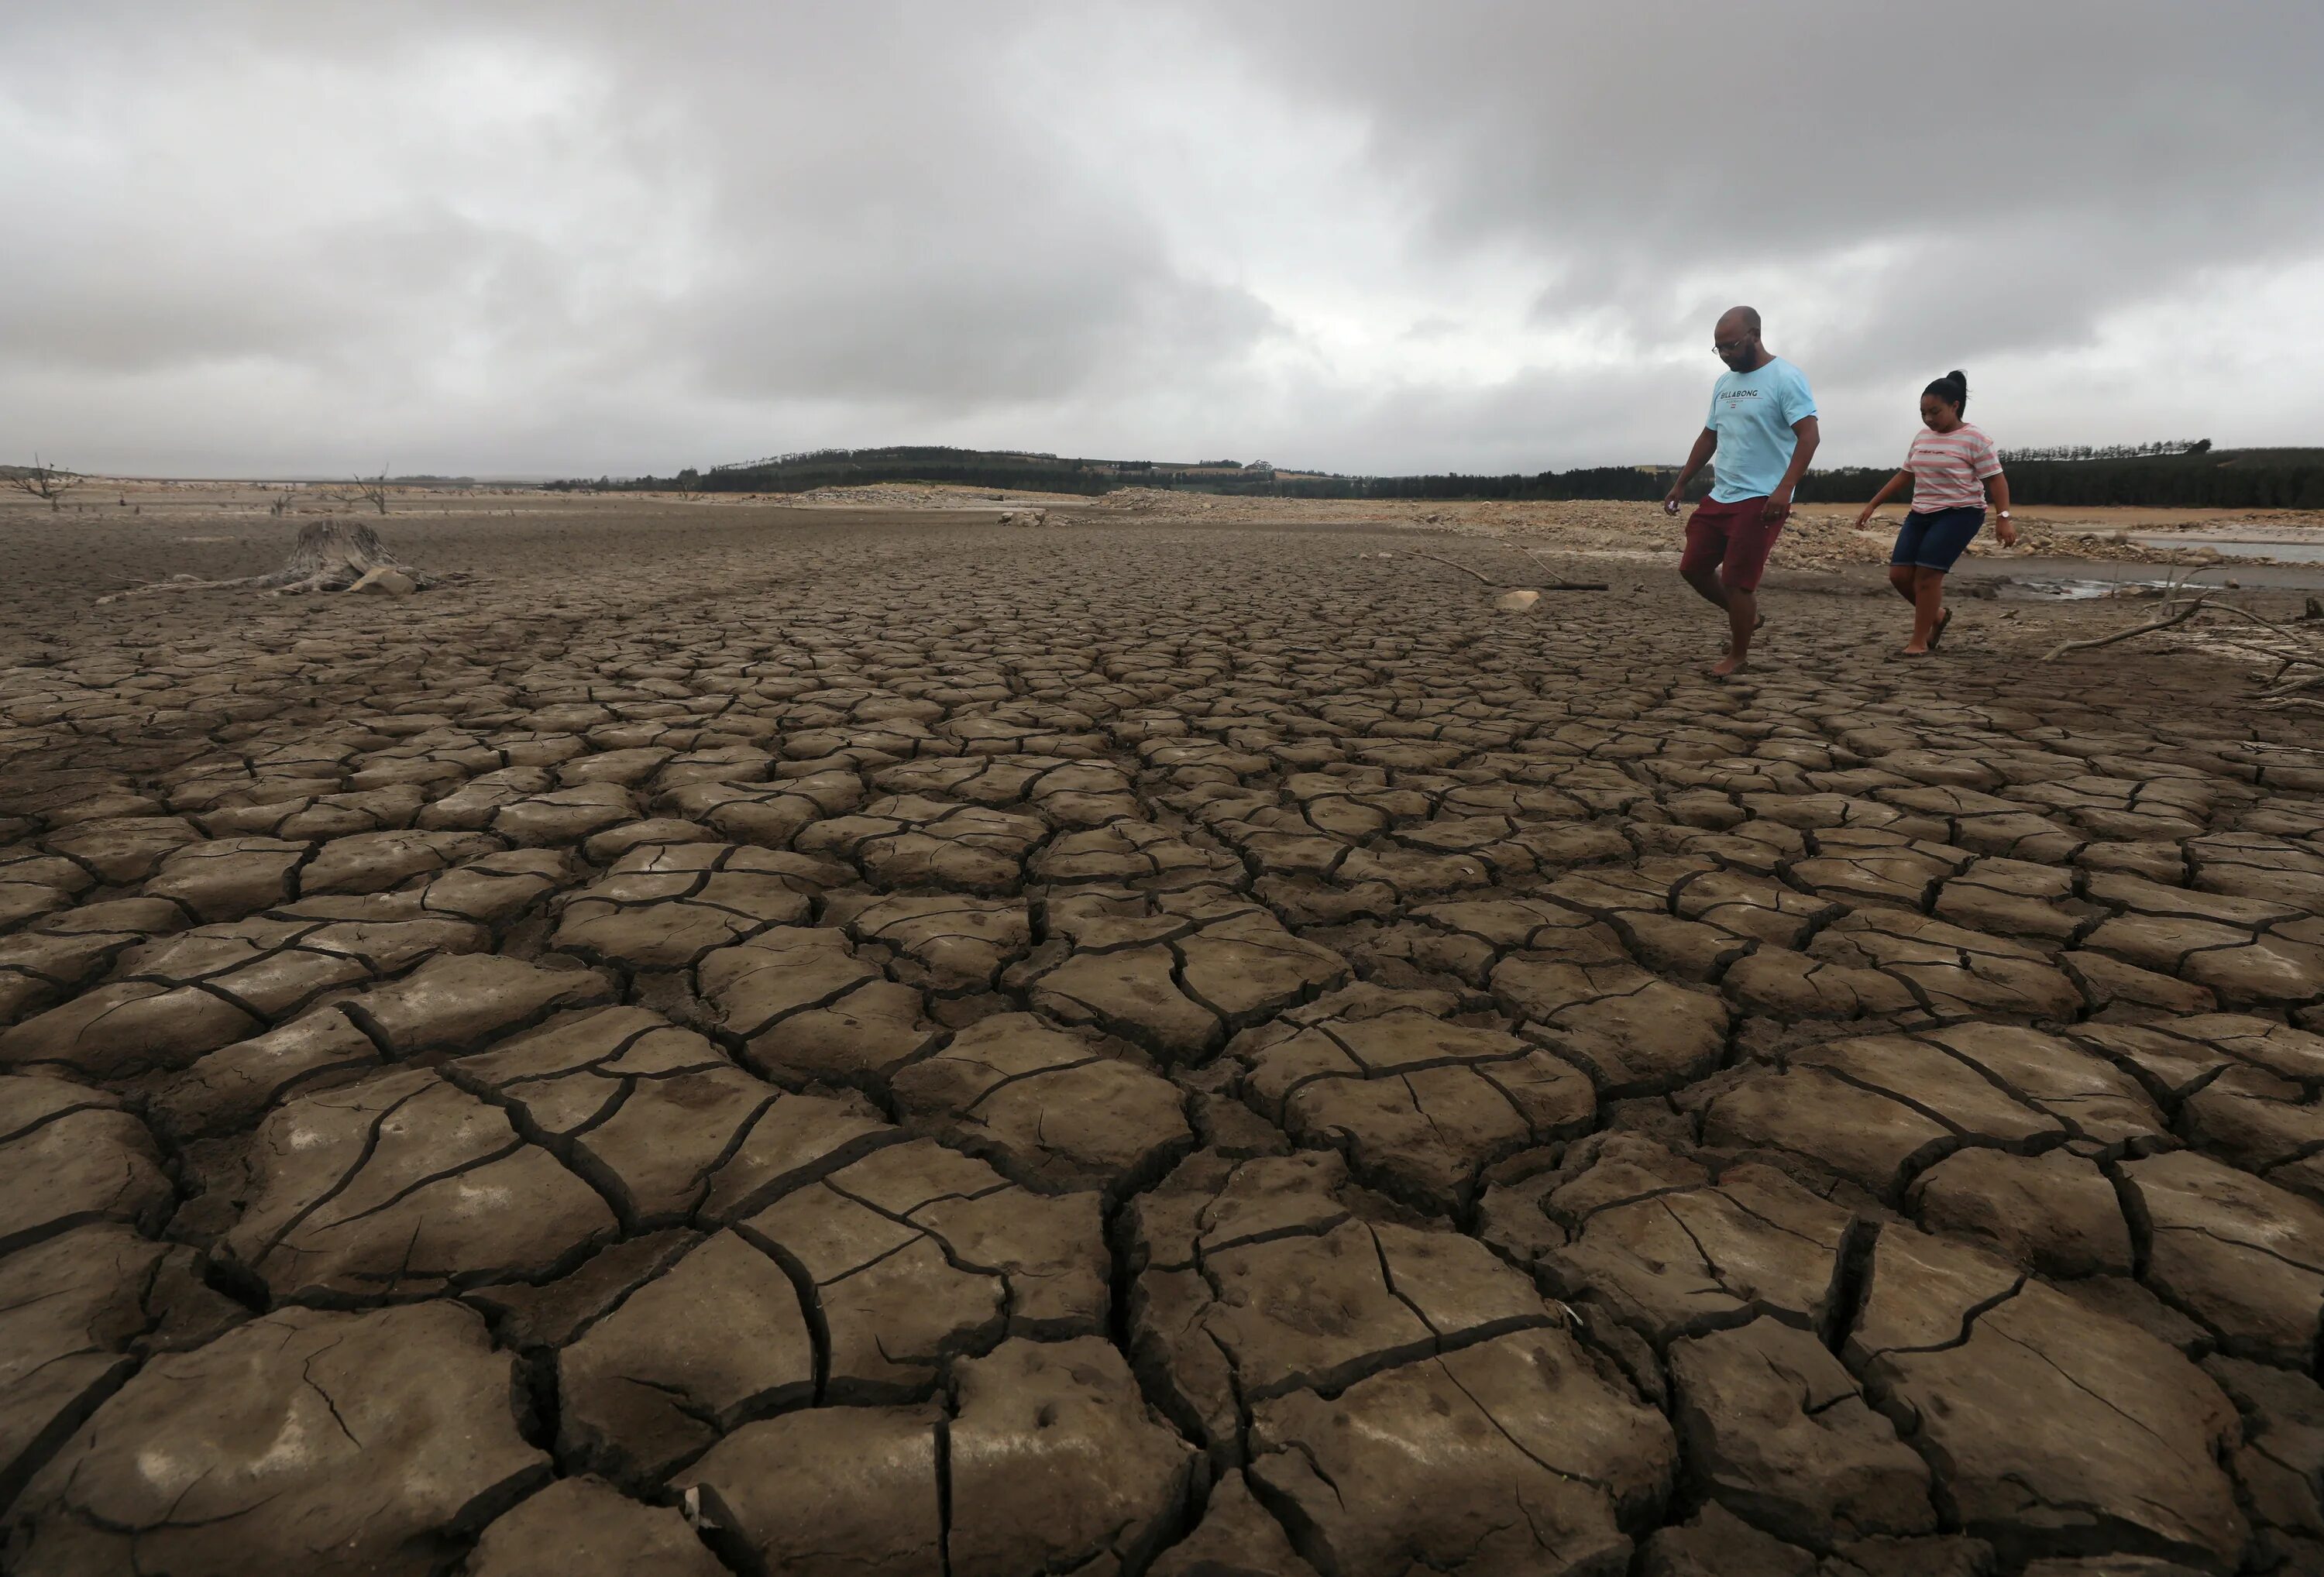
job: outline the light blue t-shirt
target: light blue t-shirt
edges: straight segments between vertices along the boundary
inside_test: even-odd
[[[1729,372],[1717,379],[1706,425],[1719,435],[1713,463],[1716,481],[1711,498],[1721,503],[1769,495],[1778,487],[1798,445],[1792,425],[1817,411],[1805,375],[1789,362],[1776,357],[1754,372]]]

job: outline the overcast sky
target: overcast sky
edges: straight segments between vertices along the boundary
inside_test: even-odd
[[[0,9],[0,457],[168,475],[322,473],[626,474],[818,447],[932,442],[1121,457],[1234,458],[1358,472],[1530,470],[1681,456],[1705,409],[1717,311],[1748,300],[1818,390],[1830,460],[1883,464],[1902,454],[1922,383],[1956,365],[1969,372],[1973,417],[2005,444],[2210,437],[2222,445],[2324,442],[2324,4],[2309,0],[2081,0],[1419,3],[847,4],[27,1]]]

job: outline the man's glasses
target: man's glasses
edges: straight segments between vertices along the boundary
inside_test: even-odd
[[[1714,353],[1723,355],[1739,352],[1747,346],[1748,342],[1740,341],[1731,342],[1714,340]]]

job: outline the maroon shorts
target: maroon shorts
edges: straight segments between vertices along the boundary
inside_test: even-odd
[[[1730,589],[1746,592],[1756,591],[1783,523],[1764,521],[1765,496],[1726,503],[1705,500],[1688,519],[1681,568],[1683,575],[1696,576],[1717,567],[1721,582]]]

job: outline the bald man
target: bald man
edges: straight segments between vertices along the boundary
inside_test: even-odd
[[[1675,517],[1687,483],[1716,455],[1714,488],[1688,521],[1680,573],[1701,595],[1726,610],[1729,625],[1729,650],[1708,671],[1720,678],[1747,669],[1752,636],[1760,622],[1756,591],[1800,481],[1821,441],[1815,405],[1804,374],[1764,347],[1759,313],[1748,307],[1736,307],[1718,319],[1713,349],[1730,370],[1717,380],[1707,422],[1663,506]]]

